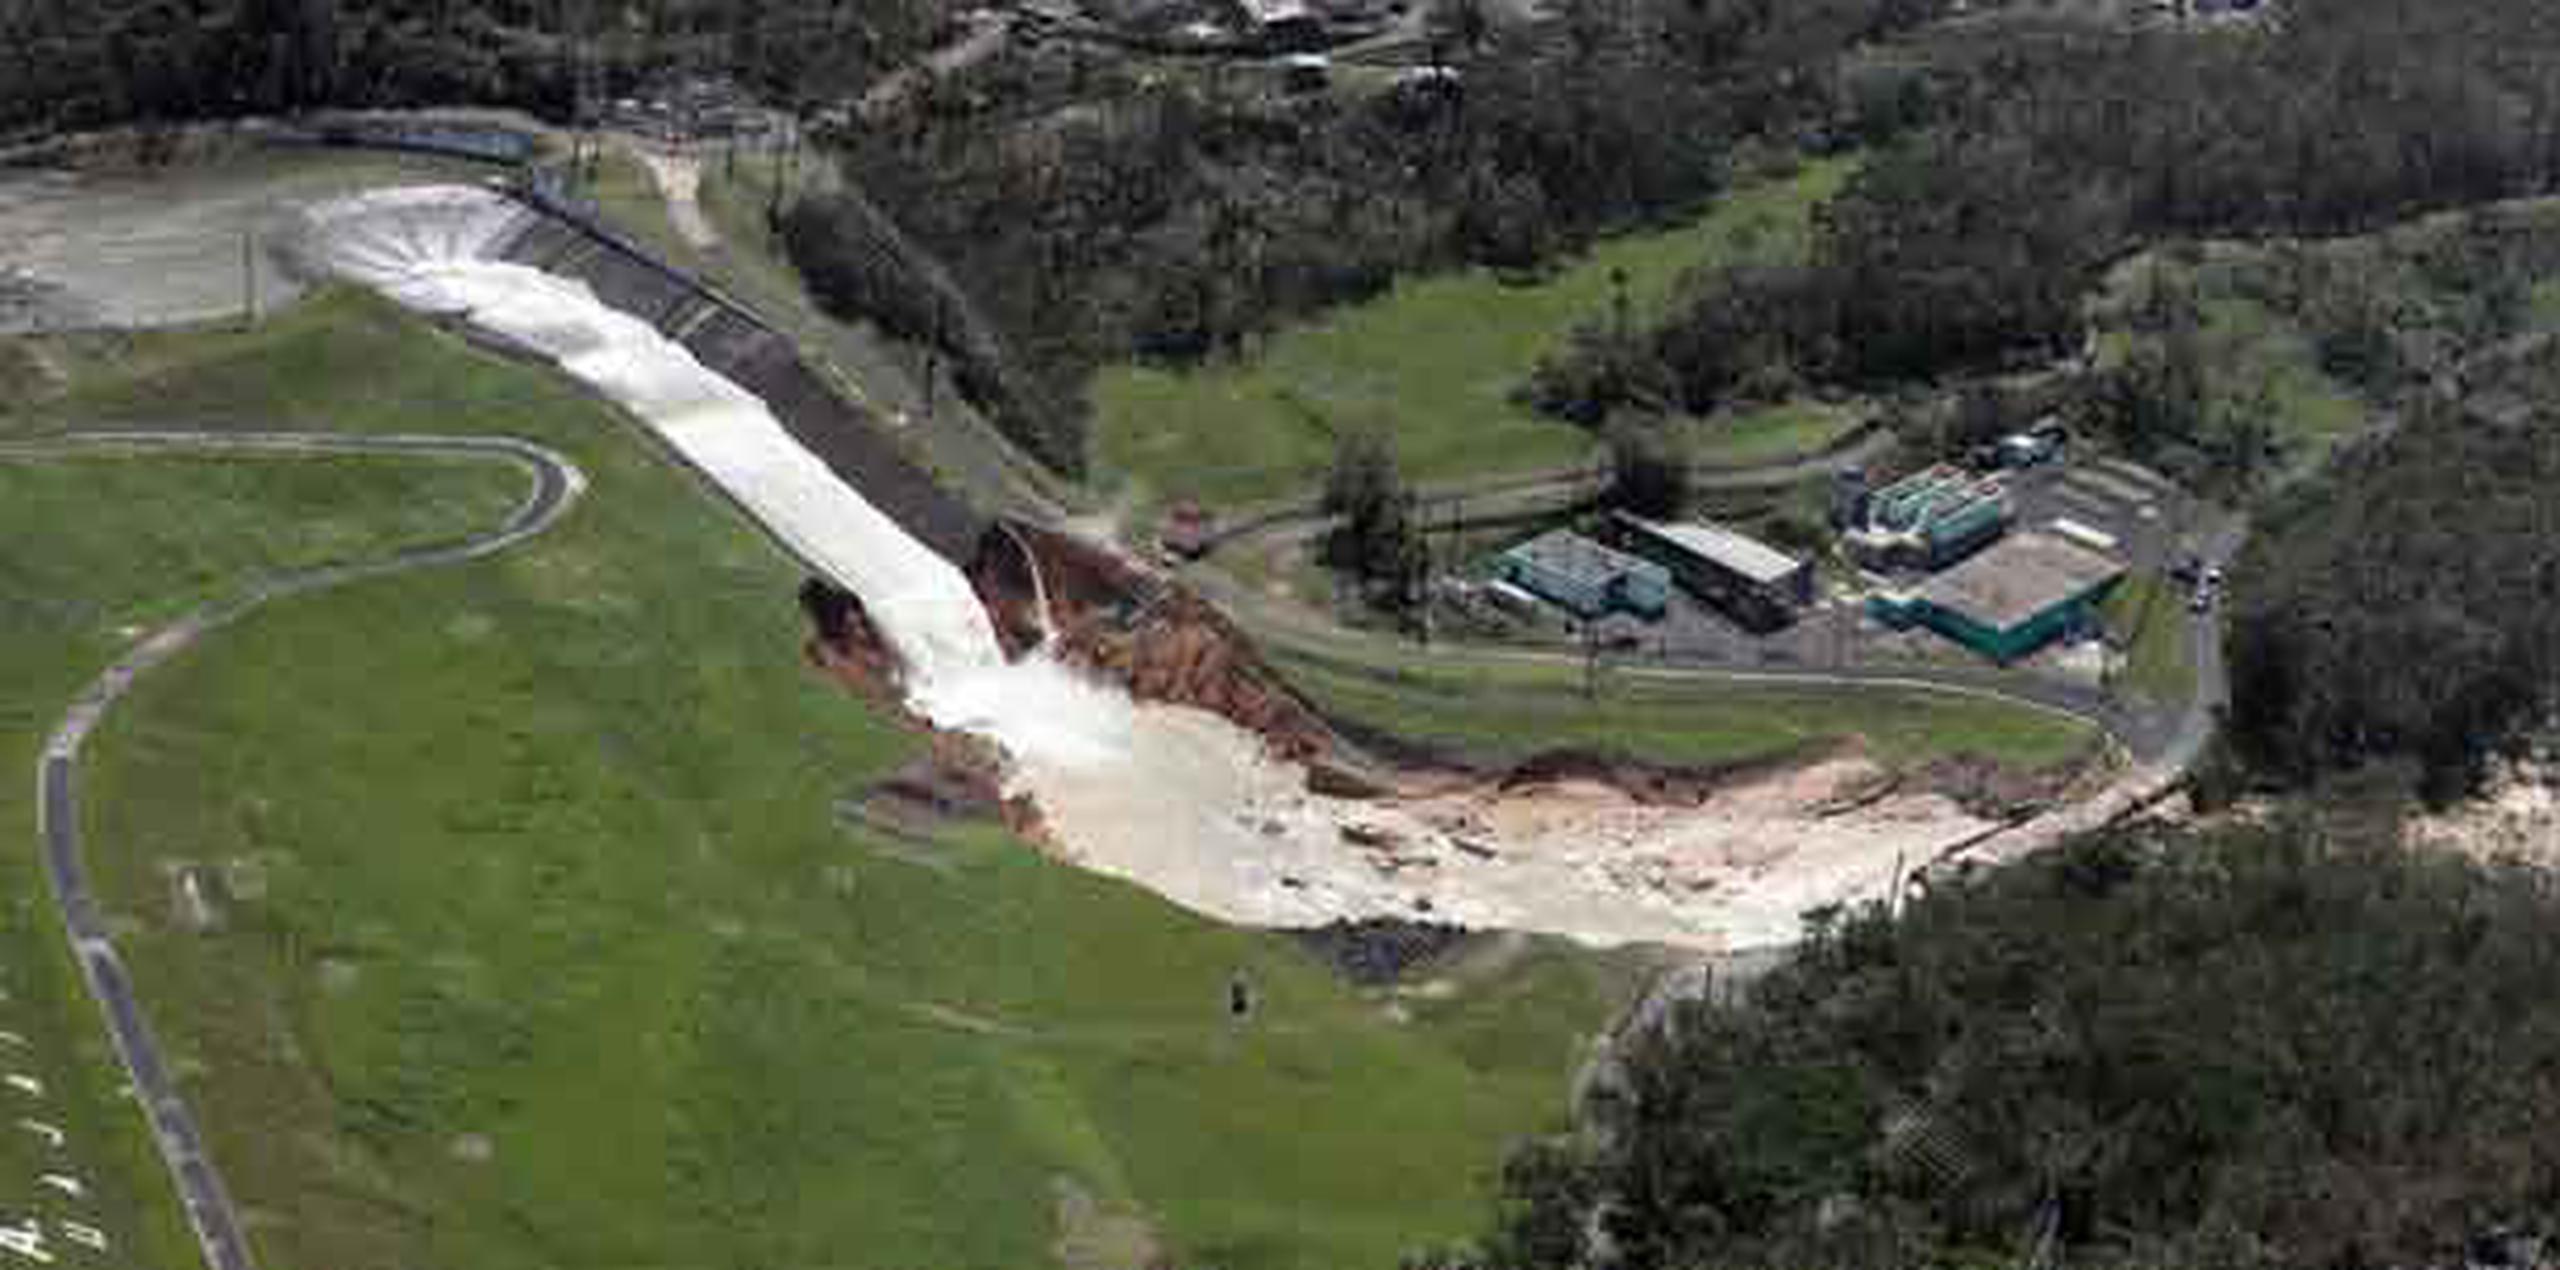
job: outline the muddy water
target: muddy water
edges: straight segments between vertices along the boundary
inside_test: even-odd
[[[1257,737],[1201,710],[1140,704],[1040,653],[1009,662],[969,581],[801,447],[761,402],[643,322],[610,309],[581,283],[497,258],[528,214],[485,190],[436,186],[339,199],[311,211],[309,243],[325,265],[423,311],[454,315],[550,358],[639,417],[806,559],[857,595],[903,665],[910,706],[939,726],[991,738],[1011,759],[1014,790],[1034,799],[1062,850],[1081,865],[1128,878],[1212,917],[1254,924],[1309,924],[1342,917],[1426,915],[1463,924],[1553,932],[1596,943],[1655,941],[1713,949],[1790,940],[1802,908],[1884,888],[1898,860],[1970,833],[1978,824],[1938,799],[1889,800],[1845,820],[1814,811],[1830,792],[1780,786],[1709,809],[1639,807],[1586,791],[1498,797],[1458,794],[1362,804],[1308,794],[1302,769],[1271,758]]]

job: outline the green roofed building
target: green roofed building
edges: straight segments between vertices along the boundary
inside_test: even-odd
[[[1863,518],[1853,522],[1845,541],[1854,557],[1872,567],[1942,569],[1994,540],[2007,530],[2014,513],[2001,476],[1975,476],[1952,466],[1938,464],[1855,500]]]
[[[1648,618],[1660,617],[1666,611],[1671,575],[1662,565],[1624,553],[1567,530],[1554,530],[1508,549],[1499,556],[1498,568],[1505,579],[1588,620],[1621,609]]]
[[[2125,565],[2113,556],[2058,535],[2039,530],[2012,535],[1932,579],[1915,593],[1872,600],[1869,609],[1892,626],[1924,625],[1996,661],[2008,663],[2031,654],[2053,640],[2092,624],[2094,608],[2125,573]]]

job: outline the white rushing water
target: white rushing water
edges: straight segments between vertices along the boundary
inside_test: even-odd
[[[582,283],[494,257],[531,214],[489,190],[436,186],[357,195],[312,209],[309,245],[320,264],[419,310],[453,316],[545,356],[627,409],[805,559],[855,594],[903,664],[909,705],[938,726],[991,738],[1011,759],[1011,791],[1030,795],[1062,851],[1081,865],[1134,880],[1185,906],[1229,921],[1286,926],[1382,915],[1423,915],[1476,927],[1543,930],[1602,944],[1647,940],[1716,948],[1792,939],[1801,908],[1880,888],[1900,854],[1975,828],[1962,814],[1924,813],[1907,824],[1885,807],[1874,818],[1805,823],[1781,807],[1756,825],[1696,814],[1622,809],[1609,799],[1555,822],[1514,823],[1521,808],[1467,797],[1353,802],[1311,794],[1302,769],[1273,759],[1255,735],[1198,709],[1142,704],[1041,654],[1008,663],[983,606],[960,570],[925,547],[797,443],[763,403],[645,323],[609,308]]]
[[[1116,762],[1128,753],[1132,710],[1123,695],[1092,683],[1046,656],[1007,662],[984,608],[963,575],[872,506],[792,437],[761,402],[647,324],[603,305],[583,283],[492,257],[530,213],[494,192],[461,186],[385,190],[321,205],[310,213],[314,241],[326,266],[420,311],[453,315],[550,358],[642,420],[805,559],[857,596],[903,663],[912,706],[939,726],[990,736],[1020,760],[1087,768]]]

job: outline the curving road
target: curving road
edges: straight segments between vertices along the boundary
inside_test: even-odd
[[[1611,663],[1614,671],[1667,680],[1809,684],[1915,690],[1994,699],[2085,721],[2113,739],[2137,765],[2184,768],[2201,752],[2226,695],[2218,620],[2193,623],[2191,656],[2197,671],[2195,692],[2176,710],[2138,708],[2106,689],[1984,665],[1891,662],[1866,665],[1738,666],[1689,661]],[[1179,570],[1182,581],[1240,624],[1259,641],[1272,642],[1347,671],[1358,672],[1411,655],[1410,644],[1343,626],[1324,613],[1291,601],[1274,599],[1209,565],[1193,565]],[[1443,640],[1432,645],[1431,656],[1443,666],[1466,661],[1581,666],[1583,655],[1568,651]],[[2200,559],[2227,566],[2243,542],[2244,528],[2234,523],[2200,546]]]
[[[1606,480],[1601,460],[1596,458],[1576,465],[1548,470],[1420,484],[1413,491],[1426,521],[1441,510],[1462,508],[1473,518],[1523,516],[1568,510],[1592,500]],[[1779,488],[1834,475],[1847,468],[1873,464],[1894,444],[1894,434],[1882,427],[1870,427],[1828,449],[1770,462],[1725,466],[1699,466],[1692,469],[1692,487],[1703,492]],[[1319,496],[1280,500],[1234,511],[1206,538],[1205,549],[1210,555],[1246,540],[1278,534],[1299,541],[1321,532],[1332,521]]]
[[[39,758],[38,834],[54,899],[71,946],[211,1270],[252,1270],[254,1263],[236,1211],[148,1024],[88,882],[80,852],[76,774],[80,751],[89,734],[139,675],[174,656],[205,635],[276,599],[397,573],[478,560],[545,532],[563,517],[586,487],[584,474],[567,458],[539,444],[509,437],[355,436],[288,433],[139,432],[103,434],[0,447],[0,461],[78,453],[163,450],[304,455],[430,456],[505,463],[524,469],[533,479],[525,500],[496,528],[453,544],[405,549],[377,561],[324,566],[260,578],[235,598],[209,603],[148,636],[96,678],[69,709]]]

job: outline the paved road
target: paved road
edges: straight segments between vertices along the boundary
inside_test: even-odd
[[[215,434],[169,432],[102,434],[0,448],[0,461],[81,452],[219,451],[282,454],[420,455],[511,463],[532,475],[531,491],[500,526],[455,544],[402,550],[378,561],[329,566],[260,578],[238,597],[208,604],[145,638],[92,682],[69,710],[40,757],[39,837],[54,898],[89,992],[99,1009],[211,1270],[251,1270],[254,1264],[236,1210],[144,1016],[88,880],[80,853],[77,766],[82,745],[104,715],[140,674],[169,659],[204,635],[275,599],[411,570],[454,564],[494,554],[549,529],[567,512],[586,485],[582,472],[562,455],[530,442],[504,437],[346,436],[277,433]]]
[[[1427,524],[1456,508],[1473,520],[1535,515],[1573,508],[1597,496],[1604,478],[1599,459],[1565,468],[1419,485],[1413,490]],[[1893,433],[1878,426],[1836,449],[1772,463],[1729,467],[1700,467],[1693,472],[1692,488],[1709,491],[1778,489],[1833,475],[1848,468],[1872,465],[1894,442]],[[1211,554],[1254,538],[1279,534],[1299,541],[1319,533],[1330,521],[1318,497],[1283,500],[1235,511],[1207,538]]]
[[[2193,623],[2196,690],[2183,710],[2138,709],[2100,687],[1986,665],[1889,662],[1835,666],[1755,667],[1611,657],[1612,672],[1672,680],[1814,684],[1926,691],[1991,698],[2084,720],[2113,738],[2137,765],[2185,769],[2202,750],[2214,724],[2214,711],[2226,698],[2219,623],[2209,619]],[[1354,672],[1392,666],[1417,655],[1407,642],[1345,627],[1315,609],[1267,596],[1215,568],[1196,566],[1181,571],[1182,581],[1240,623],[1253,637]],[[1430,645],[1429,658],[1439,666],[1492,662],[1581,666],[1580,654],[1442,640]],[[2205,560],[2227,564],[2242,543],[2245,528],[2236,521],[2199,548]]]

